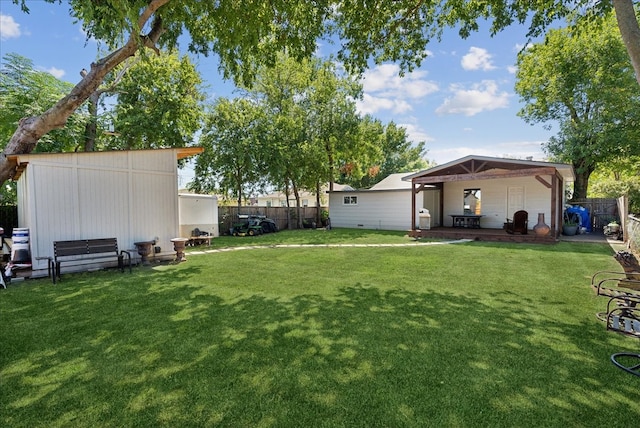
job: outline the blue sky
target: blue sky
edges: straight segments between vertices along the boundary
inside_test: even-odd
[[[486,28],[463,41],[454,31],[445,32],[442,42],[428,45],[429,56],[415,72],[398,77],[398,67],[392,63],[370,68],[363,77],[364,99],[357,106],[362,113],[368,113],[386,123],[392,121],[406,128],[411,141],[425,141],[428,151],[426,158],[442,164],[470,154],[543,160],[545,156],[540,146],[555,132],[545,130],[541,124],[529,125],[516,115],[522,105],[514,91],[516,55],[526,41],[524,27],[514,26],[491,38]],[[28,2],[31,13],[25,14],[8,0],[0,0],[0,56],[14,52],[31,59],[36,67],[72,83],[80,81],[79,72],[97,58],[99,46],[94,40],[87,41],[79,24],[74,24],[68,13],[68,6],[35,1]],[[234,96],[233,84],[222,80],[218,73],[215,59],[202,57],[193,59],[208,85],[209,97]],[[320,44],[318,50],[321,55],[327,47]]]

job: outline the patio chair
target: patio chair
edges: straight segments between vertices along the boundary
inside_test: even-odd
[[[505,228],[506,232],[512,234],[516,233],[523,234],[527,234],[528,224],[528,215],[527,211],[521,210],[514,213],[513,219],[507,219],[505,224]]]
[[[630,307],[628,306],[619,306],[609,310],[607,317],[607,330],[613,331],[628,336],[636,338],[640,338],[640,313],[637,306]],[[640,376],[640,354],[632,352],[619,352],[611,355],[611,361],[617,367],[633,375]]]

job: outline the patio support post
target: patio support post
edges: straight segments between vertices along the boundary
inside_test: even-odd
[[[551,213],[550,226],[553,234],[557,237],[557,224],[556,217],[557,219],[558,199],[558,182],[557,173],[552,175],[551,180]]]
[[[410,230],[415,232],[416,228],[415,218],[416,206],[416,197],[417,193],[416,189],[416,185],[413,179],[412,180],[412,194],[411,215],[411,226]]]

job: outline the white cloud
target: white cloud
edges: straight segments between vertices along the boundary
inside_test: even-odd
[[[365,72],[363,78],[363,89],[365,93],[372,92],[382,96],[409,98],[421,98],[438,90],[438,85],[431,81],[425,79],[427,72],[420,70],[405,74],[402,78],[399,75],[399,66],[395,64],[382,64],[371,70]]]
[[[432,93],[436,92],[440,89],[435,82],[426,79],[427,72],[422,70],[406,73],[403,77],[399,76],[399,66],[395,64],[383,64],[365,72],[362,79],[363,91],[363,100],[357,102],[358,112],[365,114],[371,114],[383,110],[390,110],[394,113],[403,113],[413,109],[409,101],[421,99]]]
[[[16,38],[21,35],[20,24],[14,21],[12,16],[0,14],[0,40],[6,40],[10,38]]]
[[[430,149],[428,153],[428,158],[433,159],[437,164],[441,165],[466,156],[471,155],[516,159],[525,159],[530,158],[537,161],[544,161],[548,159],[542,149],[543,141],[514,141],[512,142],[504,142],[491,145],[484,145],[480,147],[464,146],[453,144],[447,144],[447,148],[437,149],[439,148]]]
[[[361,114],[373,114],[382,110],[390,110],[396,113],[404,113],[413,109],[407,101],[400,99],[396,99],[381,97],[375,97],[365,93],[363,96],[362,100],[356,100],[356,105],[357,111]]]
[[[49,73],[55,77],[59,79],[63,77],[66,73],[64,70],[58,69],[54,67],[52,67],[44,71]]]
[[[475,47],[471,47],[468,53],[462,57],[461,64],[464,70],[480,70],[487,71],[492,70],[496,68],[492,63],[492,55],[488,53],[486,49]]]
[[[401,123],[403,124],[398,124],[398,126],[406,129],[407,136],[409,140],[415,143],[423,142],[429,142],[435,140],[433,138],[417,125],[408,123]]]
[[[515,66],[509,66],[508,65],[507,70],[510,74],[515,74],[517,71],[517,67]]]
[[[499,92],[497,84],[491,80],[487,80],[473,85],[471,89],[465,89],[459,85],[453,85],[449,88],[453,93],[452,97],[445,99],[444,103],[436,109],[436,113],[440,115],[451,114],[463,114],[467,116],[473,116],[484,111],[489,111],[501,108],[507,108],[510,95],[506,92]]]

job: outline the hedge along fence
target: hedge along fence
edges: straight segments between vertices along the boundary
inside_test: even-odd
[[[258,215],[267,217],[271,219],[275,222],[279,229],[298,229],[298,209],[295,207],[274,207],[252,206],[244,206],[239,208],[236,206],[218,206],[218,218],[220,234],[228,234],[234,223],[239,222],[239,215]],[[307,221],[307,223],[316,222],[318,228],[324,224],[318,224],[318,218],[321,218],[322,211],[328,211],[328,207],[300,207],[300,215],[302,219]]]
[[[640,250],[640,218],[633,215],[628,216],[626,231],[628,245],[630,249],[634,254],[638,255]]]

